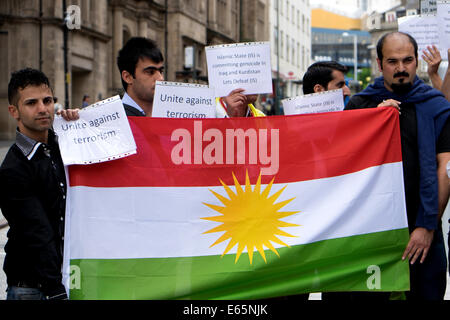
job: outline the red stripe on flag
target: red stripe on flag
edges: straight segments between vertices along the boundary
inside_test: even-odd
[[[255,183],[261,168],[270,166],[262,163],[259,156],[256,164],[249,164],[248,154],[244,164],[195,164],[195,160],[204,162],[202,155],[212,140],[202,141],[202,133],[195,138],[194,122],[203,134],[209,129],[218,129],[210,131],[223,134],[223,161],[226,162],[226,129],[254,129],[258,133],[262,129],[267,129],[268,143],[267,149],[270,156],[271,143],[277,140],[269,133],[279,131],[279,169],[275,175],[262,176],[262,183],[267,183],[275,176],[275,183],[285,183],[337,176],[362,170],[373,166],[401,161],[401,149],[398,116],[398,112],[393,108],[376,108],[371,109],[292,116],[195,120],[191,119],[171,119],[131,117],[129,119],[137,147],[137,154],[122,159],[91,165],[74,165],[69,168],[71,186],[113,187],[176,186],[220,186],[219,178],[227,184],[233,184],[232,172],[234,172],[240,183],[244,183],[245,173],[248,169],[251,183]],[[191,164],[174,164],[171,157],[172,149],[179,144],[179,140],[171,141],[172,133],[179,128],[191,135]],[[249,145],[246,140],[246,149],[248,153]],[[237,161],[235,149],[234,163]]]

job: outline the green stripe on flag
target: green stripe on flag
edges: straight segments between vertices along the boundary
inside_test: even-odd
[[[254,251],[253,264],[250,265],[247,253],[243,254],[235,264],[235,254],[174,258],[122,259],[85,259],[71,260],[72,270],[80,270],[72,272],[70,285],[78,285],[78,289],[70,289],[70,299],[257,299],[311,292],[340,291],[409,291],[409,272],[408,261],[402,261],[401,256],[410,237],[407,228],[328,240],[285,248],[277,248],[280,259],[270,250],[265,250],[267,265],[258,253]]]

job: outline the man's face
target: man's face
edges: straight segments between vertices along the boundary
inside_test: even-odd
[[[54,104],[52,91],[49,87],[45,85],[39,86],[28,86],[18,91],[19,97],[17,106],[9,105],[9,112],[17,121],[20,132],[29,137],[37,141],[41,141],[41,138],[47,136],[48,129],[52,127],[54,116]]]
[[[156,81],[164,81],[163,71],[163,62],[158,63],[154,63],[150,58],[146,58],[139,59],[135,69],[135,75],[133,78],[129,73],[125,80],[128,84],[127,91],[129,95],[133,98],[135,98],[137,103],[142,102],[149,103],[153,103],[154,94],[155,90],[155,85]]]
[[[413,45],[406,36],[399,34],[395,34],[387,37],[385,40],[382,51],[383,55],[382,62],[378,58],[377,60],[379,68],[383,75],[386,88],[390,91],[402,94],[408,92],[412,85],[416,74],[417,65],[417,61],[415,57],[415,51]]]
[[[348,87],[345,82],[345,80],[344,73],[338,70],[333,70],[332,73],[333,80],[330,81],[327,86],[326,90],[329,90],[342,89],[343,91],[344,98],[351,95],[350,89]]]

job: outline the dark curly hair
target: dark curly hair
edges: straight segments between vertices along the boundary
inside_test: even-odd
[[[12,73],[10,81],[8,85],[8,98],[9,104],[17,106],[19,99],[19,90],[24,89],[29,86],[38,86],[45,85],[53,91],[50,85],[49,80],[46,75],[42,72],[38,70],[30,68],[25,68]]]

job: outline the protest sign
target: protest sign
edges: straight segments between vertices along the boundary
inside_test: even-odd
[[[338,89],[317,93],[309,94],[292,98],[281,100],[285,115],[292,115],[301,114],[316,113],[338,111],[342,111],[344,108],[343,93],[342,89]]]
[[[446,50],[450,48],[450,1],[437,1],[437,11],[436,15],[438,22],[439,27],[438,30],[440,44],[442,49],[441,54],[442,59],[446,59],[447,55]]]
[[[117,95],[87,107],[79,111],[80,118],[76,121],[66,121],[60,116],[56,116],[54,122],[54,129],[58,136],[62,159],[65,165],[78,164],[88,164],[99,162],[108,161],[134,154],[136,153],[136,145],[120,97]]]
[[[156,81],[155,92],[152,114],[152,117],[177,118],[215,118],[215,101],[214,90],[205,85],[182,83],[174,82]]]
[[[209,86],[215,88],[217,97],[227,96],[233,90],[239,88],[245,89],[244,94],[259,94],[272,93],[272,84],[270,54],[270,46],[269,42],[256,42],[252,43],[240,43],[205,47],[208,69]]]
[[[420,3],[420,14],[436,14],[437,7],[436,0],[421,0]]]
[[[438,29],[442,27],[438,24],[438,20],[435,15],[415,15],[409,16],[402,17],[398,19],[398,30],[405,33],[410,34],[416,41],[418,45],[418,57],[420,60],[424,50],[429,46],[435,45],[439,50],[442,57],[447,57],[446,48],[444,48],[440,42],[439,32]]]

